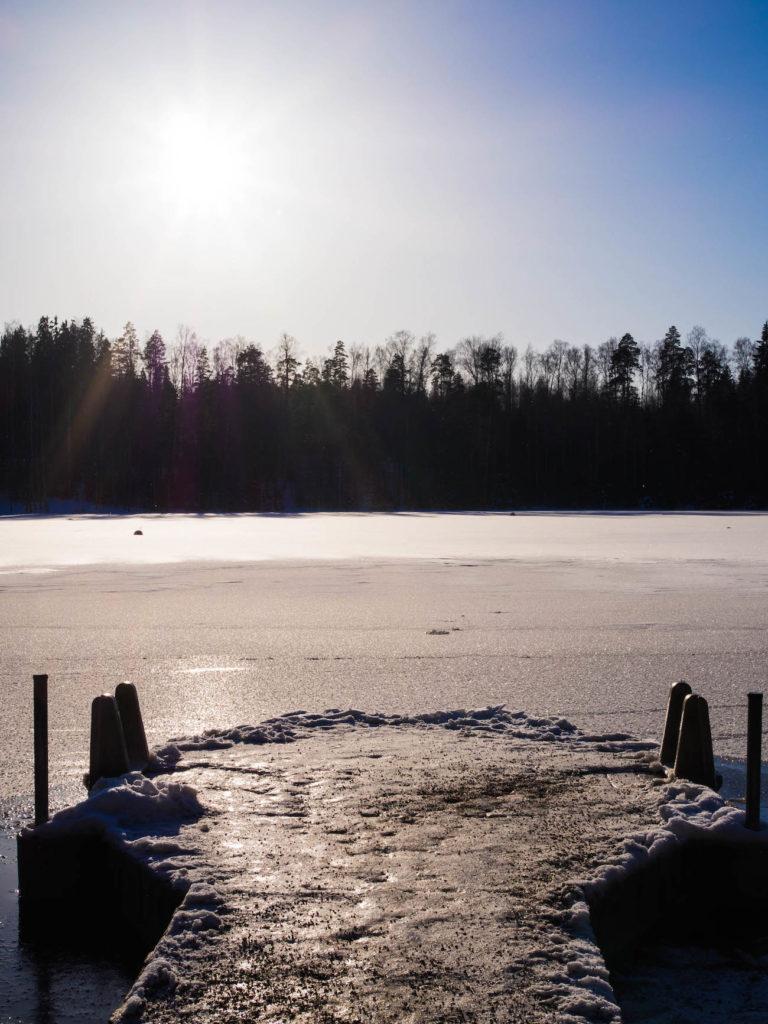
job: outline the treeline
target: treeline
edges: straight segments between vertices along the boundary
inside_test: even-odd
[[[9,324],[0,338],[0,493],[26,511],[45,510],[52,498],[134,509],[241,510],[556,507],[764,507],[768,502],[765,465],[768,442],[768,322],[757,341],[741,337],[728,349],[697,326],[683,339],[674,326],[654,345],[638,345],[630,334],[592,346],[573,347],[557,340],[544,352],[518,351],[499,337],[466,337],[452,350],[441,349],[432,334],[419,339],[402,330],[374,349],[337,342],[325,360],[300,359],[295,339],[284,334],[271,354],[239,337],[209,348],[185,327],[168,347],[157,330],[142,345],[131,323],[112,341],[91,323],[41,318],[34,331]]]

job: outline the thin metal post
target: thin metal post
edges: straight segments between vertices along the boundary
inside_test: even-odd
[[[34,709],[33,713],[34,731],[34,779],[35,825],[40,825],[48,820],[49,810],[48,775],[49,771],[48,758],[48,676],[45,674],[33,675],[33,699]]]
[[[761,771],[762,719],[763,693],[748,693],[748,700],[746,801],[746,813],[745,824],[747,828],[755,831],[760,828]]]

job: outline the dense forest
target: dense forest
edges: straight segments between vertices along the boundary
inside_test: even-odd
[[[253,511],[571,507],[598,508],[765,507],[768,503],[768,322],[757,341],[740,337],[729,350],[696,326],[684,339],[674,326],[654,345],[638,345],[629,333],[596,346],[573,347],[557,340],[543,352],[517,350],[497,337],[467,337],[451,350],[440,349],[432,335],[418,339],[402,330],[374,349],[337,342],[326,359],[300,361],[295,339],[283,334],[271,355],[240,337],[209,347],[184,327],[169,346],[156,330],[143,344],[130,322],[118,339],[110,340],[91,323],[42,318],[34,330],[8,324],[0,340],[0,494],[19,511],[44,511],[53,498],[128,509]]]

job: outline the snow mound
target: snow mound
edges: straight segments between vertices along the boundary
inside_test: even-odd
[[[150,779],[137,770],[116,779],[103,779],[96,783],[87,799],[73,807],[62,810],[35,831],[41,835],[57,832],[110,831],[124,832],[146,825],[192,820],[207,813],[194,787],[172,779]]]
[[[345,709],[329,708],[319,714],[297,709],[254,726],[245,724],[223,730],[213,729],[192,737],[175,739],[154,753],[150,766],[155,771],[171,770],[186,752],[226,749],[239,743],[256,745],[293,742],[313,732],[348,727],[368,728],[389,727],[441,727],[449,730],[494,733],[502,733],[513,738],[540,741],[574,741],[596,745],[597,749],[615,752],[638,752],[655,751],[659,745],[654,741],[646,740],[640,741],[624,734],[589,736],[583,734],[569,721],[562,717],[533,717],[522,711],[510,711],[502,704],[473,710],[455,709],[404,715],[366,712],[353,708]]]

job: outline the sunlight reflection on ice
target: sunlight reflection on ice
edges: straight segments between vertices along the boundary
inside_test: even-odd
[[[221,673],[242,672],[247,671],[247,666],[213,667],[204,667],[182,668],[172,670],[172,674],[190,674],[213,673]]]

